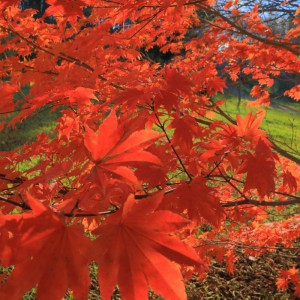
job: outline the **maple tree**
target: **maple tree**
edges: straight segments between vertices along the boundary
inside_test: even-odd
[[[239,10],[238,1],[222,1],[221,11],[213,0],[112,1],[108,0],[46,1],[49,6],[41,18],[34,18],[36,11],[30,9],[20,10],[18,0],[0,2],[1,61],[1,92],[0,114],[5,117],[13,113],[13,118],[3,119],[0,128],[12,127],[44,108],[60,111],[54,135],[39,134],[35,141],[13,150],[0,152],[1,266],[14,266],[13,271],[1,280],[0,294],[1,298],[18,299],[31,288],[37,287],[37,299],[61,299],[69,288],[77,299],[86,299],[89,288],[89,263],[97,262],[102,299],[109,299],[117,285],[123,299],[147,299],[149,287],[166,299],[186,299],[184,283],[193,273],[203,277],[212,259],[225,260],[229,272],[233,272],[237,245],[245,254],[257,256],[266,251],[276,249],[276,245],[294,247],[294,240],[300,237],[300,217],[296,212],[282,221],[268,222],[268,208],[273,207],[279,211],[284,207],[300,203],[298,190],[300,154],[296,149],[286,150],[259,127],[265,115],[262,106],[269,105],[269,89],[282,71],[294,75],[300,72],[300,7],[294,11],[294,26],[282,36],[275,33],[260,17],[260,7],[256,5],[248,11]],[[257,111],[233,119],[222,110],[223,100],[215,101],[214,96],[223,92],[229,81],[236,81],[240,73],[249,76],[256,82],[250,93],[256,99],[248,104]],[[295,266],[278,274],[277,287],[284,290],[290,281],[295,285],[295,294],[300,295],[299,269]],[[173,58],[167,65],[157,61],[148,54],[156,47],[163,53],[172,52]],[[300,100],[299,84],[284,92],[296,101]],[[30,86],[30,93],[20,98],[14,97],[25,85]],[[202,33],[194,37],[187,34],[196,28]],[[214,115],[222,115],[223,121],[214,119]],[[82,10],[87,7],[91,11],[87,16]],[[53,16],[53,22],[45,21],[48,16]],[[121,26],[129,19],[129,26]]]

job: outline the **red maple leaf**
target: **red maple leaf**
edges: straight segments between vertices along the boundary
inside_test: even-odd
[[[18,90],[17,86],[8,84],[9,83],[3,83],[1,87],[0,88],[1,92],[0,94],[1,98],[0,107],[0,113],[13,111],[15,106],[15,104],[13,101],[13,96],[17,91]]]
[[[46,11],[45,17],[46,16],[51,16],[49,15],[60,16],[70,16],[74,17],[79,16],[83,17],[83,12],[82,8],[87,5],[86,4],[85,2],[78,0],[73,1],[69,0],[62,1],[54,0],[47,0],[47,3],[51,5]]]
[[[197,135],[199,132],[199,128],[196,123],[195,119],[189,116],[186,116],[182,117],[175,117],[171,124],[173,128],[175,128],[174,134],[172,140],[173,143],[180,146],[183,149],[188,151],[192,148],[193,144],[193,137]]]
[[[275,159],[277,159],[277,155],[271,151],[269,146],[261,139],[260,139],[256,147],[254,154],[249,153],[239,172],[240,173],[245,173],[246,171],[247,175],[244,187],[244,191],[248,191],[249,189],[256,188],[260,196],[263,197],[270,194],[275,188],[275,183],[274,178],[276,174],[275,169]]]
[[[214,189],[206,185],[206,181],[201,177],[195,177],[192,182],[188,183],[182,183],[180,187],[173,193],[166,197],[167,201],[170,205],[175,206],[175,210],[182,212],[186,210],[189,217],[194,220],[198,220],[201,218],[205,219],[213,225],[217,226],[222,218],[223,212],[219,199],[216,197]]]
[[[256,144],[259,139],[263,139],[265,143],[270,144],[267,139],[264,131],[259,128],[263,119],[265,115],[265,111],[261,110],[254,114],[251,112],[247,114],[247,115],[243,117],[239,115],[236,116],[237,125],[224,125],[220,126],[225,130],[219,133],[223,136],[228,137],[228,143],[232,143],[238,146],[241,142],[241,138],[251,143]]]
[[[256,141],[260,138],[264,139],[266,142],[265,133],[265,132],[259,128],[263,119],[265,115],[265,111],[261,110],[254,114],[252,113],[247,114],[243,119],[240,115],[236,116],[237,123],[236,130],[238,136],[242,137],[247,140],[252,141],[250,142]]]
[[[89,257],[89,251],[92,242],[83,235],[83,230],[77,226],[67,226],[59,216],[41,203],[27,194],[28,204],[33,211],[19,215],[7,216],[7,227],[11,230],[13,237],[10,242],[12,244],[13,254],[10,263],[16,265],[15,268],[5,284],[0,290],[0,299],[7,299],[8,294],[10,299],[20,299],[24,294],[37,285],[37,298],[49,300],[60,299],[64,296],[68,288],[72,289],[76,298],[81,299],[86,299],[89,289],[90,278],[89,277],[88,264],[91,260]]]
[[[177,72],[176,70],[166,67],[165,70],[165,76],[166,82],[168,86],[169,90],[174,91],[180,91],[186,94],[190,94],[191,92],[191,87],[193,86],[193,82],[188,79]]]
[[[149,130],[140,130],[132,132],[127,130],[122,124],[119,125],[118,120],[114,112],[111,112],[107,119],[99,126],[98,133],[96,133],[86,125],[86,135],[84,141],[85,147],[89,152],[92,160],[96,165],[99,172],[107,171],[123,177],[127,178],[124,167],[122,170],[122,174],[120,174],[119,170],[120,165],[132,166],[130,165],[139,166],[152,164],[157,165],[161,165],[160,159],[148,151],[143,150],[148,147],[161,137],[161,134],[155,131]],[[128,176],[132,178],[132,171],[127,169]]]
[[[300,101],[300,85],[296,85],[298,86],[295,86],[289,90],[287,91],[285,91],[284,95],[286,95],[296,100],[296,101]]]
[[[283,179],[283,186],[287,186],[289,189],[290,193],[296,193],[297,191],[297,181],[295,177],[294,177],[290,171],[284,171],[281,176]]]
[[[129,197],[122,210],[108,218],[94,233],[101,236],[96,241],[98,248],[96,255],[96,259],[99,263],[99,277],[101,293],[104,300],[109,299],[116,285],[118,284],[123,300],[144,300],[148,299],[148,291],[149,287],[167,299],[186,299],[185,289],[181,273],[178,267],[174,262],[189,265],[201,265],[199,258],[194,250],[170,234],[186,225],[190,222],[180,216],[167,211],[155,211],[162,200],[163,194],[160,193],[145,200],[135,201],[133,197]]]

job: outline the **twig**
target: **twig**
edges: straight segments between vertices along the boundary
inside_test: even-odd
[[[189,182],[191,182],[193,178],[189,173],[184,164],[175,148],[172,144],[171,140],[165,129],[164,125],[161,122],[156,112],[155,111],[154,106],[152,109],[158,122],[158,125],[157,125],[164,133],[172,150],[176,156],[181,166],[188,177],[189,178]]]

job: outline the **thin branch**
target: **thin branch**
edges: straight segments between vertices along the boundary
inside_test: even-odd
[[[217,168],[220,174],[223,178],[234,190],[238,192],[241,196],[242,197],[246,200],[250,200],[239,188],[235,186],[227,176],[223,174],[218,165]]]
[[[219,168],[220,165],[228,154],[229,154],[229,151],[228,151],[223,154],[225,155],[223,155],[218,163],[215,163],[215,165],[208,174],[204,174],[205,179],[206,178],[210,178],[210,177],[215,170]],[[224,178],[223,176],[220,177]]]
[[[277,145],[272,139],[270,139],[273,145],[272,146],[273,149],[281,155],[291,160],[292,161],[293,161],[298,164],[300,164],[300,158],[297,157],[291,154]]]
[[[225,202],[221,203],[221,206],[224,207],[233,207],[250,204],[256,206],[284,206],[296,204],[300,204],[300,200],[299,198],[286,200],[284,201],[261,201],[249,199],[248,198],[243,200],[232,202]]]
[[[190,182],[191,182],[193,178],[189,173],[184,164],[178,153],[173,145],[169,136],[165,129],[164,125],[161,122],[156,112],[155,111],[154,106],[152,109],[158,122],[158,125],[157,125],[163,132],[167,139],[168,143],[169,143],[172,150],[176,156],[179,162],[179,163],[188,177]]]
[[[231,20],[227,17],[223,15],[218,11],[212,8],[207,6],[204,9],[202,5],[202,8],[211,13],[219,17],[236,29],[242,34],[243,34],[254,39],[255,40],[262,42],[263,44],[267,44],[273,46],[284,49],[298,56],[300,55],[300,51],[297,50],[291,47],[286,43],[283,41],[278,41],[272,40],[258,36],[241,27],[235,22]]]
[[[109,210],[96,213],[75,213],[77,214],[69,213],[64,213],[63,215],[66,217],[96,217],[100,216],[109,215],[114,213],[118,211],[118,209],[113,209],[115,210]]]
[[[0,196],[0,200],[13,205],[21,208],[25,210],[32,209],[25,203],[19,203],[15,201],[14,201],[2,196]]]
[[[275,192],[272,193],[284,196],[293,198],[298,199],[300,200],[300,197],[295,195],[288,194],[286,193],[273,191]]]
[[[108,215],[112,214],[118,211],[118,208],[114,208],[116,209],[110,210],[94,213],[83,213],[85,212],[79,213],[72,213],[74,212],[68,213],[61,213],[66,217],[94,217]],[[21,208],[24,210],[32,210],[31,208],[25,201],[21,203],[11,200],[8,198],[1,196],[0,197],[0,201],[4,201],[5,202]],[[21,196],[20,193],[19,196]]]
[[[157,15],[163,11],[163,9],[161,9],[156,13],[144,24],[143,25],[143,26],[136,31],[133,35],[128,38],[131,39],[136,35],[147,26],[150,22],[154,20]]]
[[[9,181],[11,183],[16,183],[20,184],[24,182],[24,179],[23,179],[19,177],[18,177],[11,179],[7,178],[5,174],[0,174],[0,180]]]

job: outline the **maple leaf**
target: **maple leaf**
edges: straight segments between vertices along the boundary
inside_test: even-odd
[[[190,94],[191,92],[191,88],[193,85],[192,81],[191,81],[177,72],[176,70],[165,67],[165,76],[167,84],[170,90],[177,90],[182,92],[186,94]]]
[[[76,21],[74,17],[79,16],[84,17],[82,7],[86,6],[85,2],[78,0],[72,1],[74,0],[57,1],[59,0],[47,0],[47,3],[51,5],[46,11],[45,17],[46,16],[55,15],[62,16],[72,16],[74,21]]]
[[[260,96],[262,92],[262,88],[261,87],[256,85],[257,86],[253,86],[250,92],[250,95],[253,97],[258,97]]]
[[[251,112],[244,117],[244,118],[239,115],[236,116],[236,118],[237,124],[236,129],[238,136],[244,137],[245,139],[250,141],[254,141],[265,136],[265,134],[263,130],[259,129],[260,126],[263,119],[265,115],[265,111],[261,110],[254,114]]]
[[[270,100],[269,99],[270,95],[267,89],[266,88],[262,88],[258,86],[254,86],[250,92],[251,96],[256,97],[257,99],[253,101],[250,101],[247,105],[247,107],[258,107],[262,105],[267,106],[270,104]]]
[[[129,107],[131,107],[135,105],[139,99],[142,99],[144,95],[144,93],[142,90],[135,88],[129,88],[131,89],[126,89],[126,90],[121,92],[117,98],[116,101],[123,103],[125,102],[129,104]]]
[[[177,95],[171,92],[166,90],[160,89],[158,93],[155,95],[155,102],[158,106],[160,105],[164,105],[168,112],[171,112],[173,108],[178,106],[179,98]]]
[[[299,269],[297,269],[294,265],[293,267],[287,270],[284,270],[280,271],[280,276],[281,277],[277,278],[276,285],[278,289],[285,290],[287,289],[289,282],[293,282],[291,283],[295,284],[295,295],[299,295]]]
[[[218,92],[224,93],[224,88],[226,88],[226,84],[225,80],[217,76],[215,78],[207,83],[208,94],[213,95]]]
[[[97,166],[97,168],[118,174],[117,170],[120,165],[140,165],[147,164],[161,165],[160,160],[154,155],[148,151],[143,150],[148,147],[161,137],[161,134],[155,131],[149,130],[140,130],[132,132],[128,131],[121,125],[119,126],[114,110],[99,127],[97,134],[86,125],[86,135],[84,140],[85,148],[89,151],[91,158]]]
[[[276,281],[276,285],[278,289],[285,290],[286,290],[286,289],[288,285],[288,279],[286,278],[278,278]]]
[[[235,148],[239,146],[246,141],[250,142],[252,144],[256,145],[259,139],[263,139],[266,144],[270,145],[270,143],[266,137],[264,131],[259,128],[265,114],[265,111],[261,110],[254,114],[252,112],[243,117],[239,115],[236,116],[237,125],[228,124],[220,126],[224,129],[218,133],[223,137],[225,137],[226,145],[231,145]]]
[[[94,92],[92,89],[83,87],[78,87],[74,90],[71,90],[64,92],[67,97],[69,97],[70,102],[73,103],[79,103],[86,104],[90,103],[90,99],[91,99],[95,98],[94,93]]]
[[[7,7],[14,5],[14,6],[18,6],[20,3],[20,1],[18,0],[3,0],[2,2],[1,0],[0,7],[1,9],[5,9]]]
[[[17,91],[18,90],[17,86],[8,84],[9,83],[3,83],[1,87],[0,88],[1,92],[0,113],[5,112],[13,111],[15,105],[13,101],[13,96]]]
[[[295,177],[294,177],[290,171],[284,171],[281,176],[283,179],[283,186],[288,186],[289,190],[291,193],[295,192],[296,194],[297,190],[297,181]]]
[[[259,79],[258,80],[259,84],[262,85],[266,85],[268,87],[272,87],[274,83],[274,79],[267,77]]]
[[[10,238],[11,234],[9,231],[9,230],[6,225],[6,217],[1,214],[0,215],[0,251],[1,265],[4,266],[9,266],[11,257],[12,255],[12,251],[10,242]]]
[[[294,87],[287,91],[285,91],[284,95],[286,95],[296,100],[296,101],[300,101],[300,85],[298,85]]]
[[[219,199],[215,195],[215,190],[212,188],[207,186],[205,180],[201,177],[196,177],[189,183],[183,183],[179,186],[175,192],[166,197],[167,201],[173,205],[177,206],[177,210],[180,212],[187,210],[188,217],[199,222],[199,218],[204,218],[213,225],[218,226],[223,215],[223,211]]]
[[[200,266],[201,262],[195,251],[175,237],[171,233],[187,225],[190,222],[180,216],[167,211],[155,211],[162,200],[163,196],[162,192],[145,199],[146,200],[135,201],[132,196],[129,197],[120,211],[114,215],[110,216],[94,233],[101,236],[96,240],[97,248],[96,259],[99,263],[99,278],[101,293],[104,300],[110,299],[115,286],[119,286],[122,299],[127,300],[144,300],[148,299],[148,291],[149,287],[167,299],[186,299],[186,296],[182,276],[178,267],[174,262],[182,264]]]
[[[174,144],[178,144],[181,148],[185,150],[189,150],[192,148],[193,144],[193,137],[197,134],[199,130],[196,122],[195,119],[189,116],[185,116],[181,118],[180,117],[174,118],[174,119],[171,124],[175,129],[175,130],[172,141]]]
[[[278,159],[277,155],[271,151],[269,146],[261,139],[260,139],[257,144],[254,155],[249,153],[245,161],[241,167],[239,173],[247,172],[247,175],[244,187],[244,191],[248,191],[249,189],[256,188],[260,196],[263,197],[270,194],[275,188],[275,183],[274,178],[276,174],[275,171],[275,159]]]
[[[37,285],[37,298],[40,299],[50,300],[61,299],[65,294],[68,288],[72,289],[76,298],[81,299],[86,299],[89,289],[89,283],[90,281],[88,268],[89,258],[89,251],[92,242],[83,235],[83,230],[76,226],[67,226],[60,217],[40,202],[27,194],[28,204],[33,211],[19,215],[7,216],[7,225],[13,234],[12,242],[14,251],[10,263],[17,265],[5,284],[0,290],[0,298],[5,299],[9,294],[9,299],[20,299],[28,290]]]
[[[233,250],[228,250],[227,252],[226,250],[225,256],[226,258],[225,263],[226,261],[227,272],[230,274],[232,274],[234,270],[234,262],[235,262],[237,258]]]
[[[287,271],[288,273],[288,275],[292,282],[296,283],[298,281],[299,275],[299,269],[298,269],[294,266]]]

